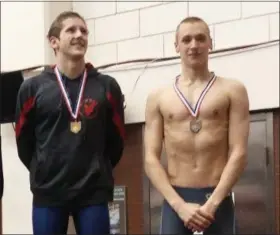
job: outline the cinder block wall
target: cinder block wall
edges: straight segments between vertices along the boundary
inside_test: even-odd
[[[147,57],[163,57],[175,55],[174,46],[174,32],[178,23],[186,16],[199,16],[206,20],[210,26],[215,48],[216,49],[254,43],[271,40],[279,38],[279,3],[277,2],[178,2],[164,2],[166,1],[150,2],[113,1],[111,2],[73,2],[73,10],[77,11],[86,18],[91,33],[90,40],[90,47],[87,55],[95,65],[105,64],[114,62]]]

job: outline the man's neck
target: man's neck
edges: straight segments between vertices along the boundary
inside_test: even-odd
[[[181,80],[182,82],[187,84],[190,85],[194,83],[202,83],[209,80],[210,78],[210,73],[208,67],[209,66],[205,66],[197,68],[192,68],[182,65]]]
[[[57,66],[60,72],[68,78],[70,79],[74,79],[80,76],[83,72],[85,68],[85,62],[83,58],[79,60],[72,60],[59,57],[57,57]]]

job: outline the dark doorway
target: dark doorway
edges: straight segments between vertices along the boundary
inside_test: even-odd
[[[271,120],[269,115],[256,114],[258,115],[252,115],[250,127],[250,134],[248,146],[248,165],[240,180],[234,188],[234,189],[237,223],[237,231],[241,234],[272,234],[275,226],[273,221],[275,217],[274,212],[274,178],[273,170],[274,165],[270,140],[269,136],[274,134],[269,129]]]

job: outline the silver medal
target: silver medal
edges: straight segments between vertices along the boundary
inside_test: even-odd
[[[201,130],[202,126],[202,121],[200,120],[193,119],[195,120],[191,120],[190,123],[190,129],[193,133],[197,133]]]
[[[190,121],[190,131],[194,133],[197,133],[201,130],[202,126],[202,121],[196,119],[198,116],[199,111],[203,100],[206,94],[209,90],[213,84],[216,79],[216,77],[214,73],[211,73],[212,75],[211,79],[208,82],[206,86],[203,90],[196,104],[194,109],[192,108],[190,104],[184,96],[177,86],[177,83],[180,76],[177,76],[173,85],[176,92],[180,99],[188,110],[193,118],[195,118]]]

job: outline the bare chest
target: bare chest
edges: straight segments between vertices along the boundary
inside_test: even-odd
[[[166,121],[183,121],[191,119],[193,115],[197,115],[200,119],[204,119],[209,120],[213,119],[217,120],[222,119],[227,115],[230,102],[226,92],[219,87],[211,87],[208,91],[203,97],[203,88],[191,89],[181,89],[181,97],[176,93],[174,89],[170,89],[167,95],[162,99],[160,104],[161,110],[163,116]]]

